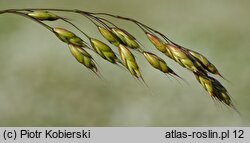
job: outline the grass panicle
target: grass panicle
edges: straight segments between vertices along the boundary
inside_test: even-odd
[[[29,8],[27,9],[9,9],[0,11],[0,14],[10,13],[27,18],[41,25],[56,35],[59,39],[67,44],[71,53],[79,63],[83,64],[87,68],[93,71],[97,76],[101,75],[97,68],[96,63],[90,54],[84,49],[90,49],[94,51],[104,59],[109,62],[115,64],[119,63],[126,67],[133,77],[140,79],[145,83],[133,52],[135,50],[142,54],[150,65],[156,69],[166,74],[177,76],[182,79],[179,75],[178,75],[170,68],[168,66],[166,62],[156,54],[152,53],[149,51],[144,51],[142,44],[131,34],[125,29],[118,28],[117,25],[106,19],[106,17],[110,17],[131,22],[140,28],[145,34],[149,41],[153,44],[156,49],[185,68],[192,72],[198,81],[211,97],[233,109],[237,110],[233,104],[231,99],[227,90],[218,80],[208,74],[214,74],[222,77],[217,68],[203,55],[193,50],[185,48],[172,41],[166,36],[160,32],[150,27],[145,24],[134,19],[106,13],[96,13],[73,9],[35,9]],[[101,35],[111,44],[117,48],[120,56],[120,60],[110,46],[99,40],[91,37],[78,27],[72,21],[62,17],[61,16],[60,12],[67,12],[73,14],[79,14],[90,20],[94,24]],[[66,28],[61,28],[57,27],[53,28],[48,25],[50,21],[57,21],[59,19],[74,27],[90,40],[87,42],[81,39],[81,36],[77,36]],[[43,21],[48,21],[47,24]],[[59,13],[57,15],[53,12]]]

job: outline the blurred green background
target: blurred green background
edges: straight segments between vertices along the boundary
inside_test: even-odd
[[[9,14],[0,14],[0,122],[0,126],[246,126],[250,125],[249,103],[250,99],[249,91],[250,75],[250,68],[249,64],[250,58],[249,47],[250,27],[249,10],[250,1],[238,0],[240,1],[216,0],[205,1],[195,0],[182,1],[178,0],[125,0],[108,0],[104,1],[92,0],[42,0],[38,1],[24,0],[1,1],[0,0],[0,10],[12,8],[56,8],[79,9],[96,12],[105,12],[134,18],[164,33],[177,43],[200,52],[213,62],[224,76],[232,82],[230,83],[218,78],[228,90],[241,114],[241,119],[237,114],[220,104],[213,101],[198,83],[192,74],[167,58],[165,58],[171,67],[180,75],[187,80],[189,84],[183,82],[179,83],[173,78],[169,79],[163,74],[151,68],[141,55],[136,54],[144,77],[150,89],[143,86],[131,77],[129,73],[116,66],[108,63],[93,53],[94,57],[101,67],[101,71],[105,79],[101,80],[83,66],[76,62],[69,52],[67,45],[58,40],[54,35],[39,25],[25,18]],[[110,19],[121,27],[125,28],[140,40],[148,51],[155,52],[163,58],[164,55],[156,51],[143,34],[136,26],[128,22],[114,19]],[[93,25],[86,19],[78,15],[62,13],[63,16],[73,21],[82,29],[91,36],[104,40]],[[52,26],[69,26],[60,22],[51,22]]]

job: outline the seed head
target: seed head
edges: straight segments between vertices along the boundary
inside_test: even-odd
[[[109,30],[105,28],[101,27],[98,27],[99,31],[106,40],[107,40],[113,45],[117,47],[118,47],[121,42],[119,38]]]
[[[95,72],[97,72],[98,71],[96,66],[91,55],[86,51],[82,48],[78,46],[71,44],[69,44],[69,49],[71,53],[79,63],[83,64],[84,66],[90,69]]]
[[[133,49],[139,49],[140,47],[138,43],[137,43],[135,38],[130,34],[124,30],[122,29],[116,28],[112,28],[112,31],[123,43],[124,44],[130,48]]]
[[[115,54],[109,46],[102,42],[96,39],[92,38],[91,37],[90,42],[95,51],[103,58],[108,61],[112,63],[115,63],[120,62],[116,55]]]
[[[59,19],[60,17],[56,15],[53,13],[46,11],[34,11],[27,14],[28,15],[36,19],[43,21],[54,21]]]
[[[136,60],[134,56],[129,50],[129,49],[124,46],[125,45],[120,44],[118,47],[118,50],[124,66],[129,70],[132,75],[138,78],[139,78],[143,79],[141,74],[139,70],[139,66],[137,64]]]

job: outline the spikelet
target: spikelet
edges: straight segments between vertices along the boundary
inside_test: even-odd
[[[124,66],[127,68],[132,75],[138,78],[141,78],[143,80],[142,76],[139,70],[139,67],[134,56],[129,50],[129,49],[124,46],[125,45],[120,44],[118,47],[118,50],[122,61]]]
[[[120,46],[118,45],[122,43],[121,42],[119,38],[109,30],[103,27],[100,27],[99,25],[98,29],[102,36],[113,45],[117,47]]]
[[[153,67],[159,70],[164,73],[167,73],[172,74],[178,77],[179,77],[172,69],[168,67],[165,61],[156,55],[152,53],[148,52],[143,52],[143,54],[146,59],[150,64]]]
[[[59,19],[60,17],[53,13],[46,11],[34,11],[27,14],[27,15],[32,17],[38,20],[45,21],[54,21]]]
[[[78,46],[71,44],[69,44],[69,49],[71,53],[79,63],[83,64],[84,66],[92,70],[93,72],[97,74],[98,70],[91,55],[86,51],[82,48]]]
[[[53,28],[53,31],[59,39],[68,44],[72,44],[78,46],[86,46],[83,42],[83,40],[74,34],[74,33],[63,28]]]
[[[198,70],[192,60],[193,59],[190,59],[189,55],[188,55],[181,49],[180,48],[168,43],[163,42],[162,40],[153,34],[149,33],[146,33],[147,36],[150,41],[156,48],[167,56],[175,61],[182,66],[192,71],[198,71]]]
[[[124,30],[119,28],[112,28],[112,32],[122,41],[124,45],[132,49],[140,49],[140,47],[138,43],[137,43],[135,38],[130,34]]]
[[[96,52],[97,53],[104,59],[112,63],[121,63],[121,62],[117,57],[111,48],[107,45],[99,40],[92,38],[90,38],[90,42],[93,48]]]
[[[175,61],[180,65],[194,72],[197,72],[201,70],[196,67],[200,67],[194,62],[193,58],[180,48],[175,46],[171,44],[165,44],[167,51],[168,49],[169,57]]]
[[[222,77],[218,70],[217,69],[206,57],[199,53],[192,50],[188,49],[188,51],[194,58],[194,59],[198,61],[204,69],[213,74],[214,74],[218,75]]]
[[[160,51],[170,58],[177,62],[178,63],[182,66],[192,71],[198,72],[196,71],[203,72],[204,72],[203,66],[199,62],[195,60],[195,56],[194,58],[190,53],[188,53],[187,49],[186,49],[182,47],[178,47],[169,43],[166,43],[159,38],[153,34],[147,32],[146,34],[151,43]]]
[[[216,99],[232,108],[237,111],[237,110],[233,104],[231,99],[229,95],[227,90],[226,89],[219,81],[214,78],[207,75],[194,72],[194,74],[196,78],[203,87],[208,93],[209,95],[215,99]]]
[[[165,46],[165,42],[164,42],[159,38],[153,34],[147,32],[147,34],[146,32],[147,37],[150,41],[157,49],[163,53],[165,53],[167,50]]]

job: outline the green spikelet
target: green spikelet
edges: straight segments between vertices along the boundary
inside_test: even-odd
[[[167,56],[171,58],[172,58],[170,52],[168,48],[167,49],[168,44],[164,42],[159,38],[153,34],[147,32],[147,34],[146,32],[147,37],[150,41],[157,49],[158,50],[165,54]]]
[[[192,57],[191,57],[187,54],[181,49],[173,45],[169,44],[165,44],[169,54],[169,57],[178,63],[182,66],[194,72],[198,72],[199,70],[197,69],[197,65],[193,62]]]
[[[92,38],[91,37],[90,42],[95,51],[104,59],[112,63],[116,63],[118,62],[120,63],[119,59],[117,57],[110,47],[104,43],[96,39]]]
[[[150,64],[153,67],[159,70],[164,73],[169,73],[175,75],[179,77],[172,69],[168,67],[165,61],[156,55],[152,53],[148,52],[143,52],[143,54],[146,59]]]
[[[74,45],[81,46],[87,46],[82,42],[84,41],[80,38],[76,36],[75,37],[68,39],[69,43]]]
[[[208,93],[210,96],[216,99],[232,108],[238,112],[237,110],[233,104],[231,99],[228,93],[228,92],[224,86],[217,80],[212,77],[209,76],[204,74],[199,74],[194,72],[194,74],[196,78],[203,87]]]
[[[139,67],[134,56],[129,50],[129,49],[124,46],[125,45],[120,44],[118,47],[119,53],[122,60],[124,66],[129,70],[132,75],[138,78],[141,78],[143,80],[142,76],[139,70]]]
[[[150,33],[146,33],[147,37],[150,41],[157,49],[163,53],[165,53],[167,50],[165,46],[165,43],[160,39],[154,35]]]
[[[52,13],[47,11],[34,11],[27,14],[28,15],[38,20],[45,21],[54,21],[59,19],[60,17],[55,14]]]
[[[191,50],[189,48],[188,51],[194,58],[196,60],[201,64],[203,68],[207,70],[209,72],[213,74],[220,75],[221,77],[221,75],[217,69],[206,57],[199,53]]]
[[[122,43],[121,42],[119,38],[109,30],[105,28],[101,27],[98,27],[99,32],[101,33],[103,37],[113,45],[117,47],[120,46],[118,45]]]
[[[53,28],[53,31],[59,39],[68,44],[72,44],[78,46],[86,46],[83,42],[83,40],[75,35],[74,33],[63,28]]]
[[[91,55],[86,51],[82,48],[75,45],[69,44],[69,49],[71,53],[79,63],[83,64],[84,66],[90,69],[94,72],[97,73],[98,71],[96,66]]]
[[[140,47],[138,43],[137,43],[135,38],[130,34],[124,30],[117,28],[112,28],[112,31],[123,43],[124,44],[128,47],[132,49],[139,49]]]

